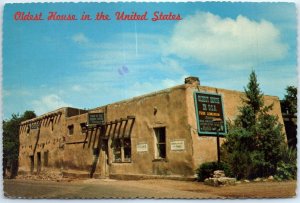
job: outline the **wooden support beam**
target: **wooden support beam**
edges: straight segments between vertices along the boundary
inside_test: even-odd
[[[85,141],[78,141],[72,142],[68,142],[64,143],[67,145],[72,144],[78,144],[87,143],[87,141],[83,140]]]
[[[122,136],[124,139],[126,128],[128,123],[128,119],[126,119],[125,124],[123,130]]]
[[[118,127],[117,137],[120,138],[120,133],[123,122],[124,121],[120,121],[119,128]]]
[[[135,119],[135,116],[131,115],[127,116],[128,119]]]

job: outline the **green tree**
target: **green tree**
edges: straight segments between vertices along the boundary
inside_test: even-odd
[[[268,113],[272,109],[272,105],[268,106],[264,106],[263,94],[260,89],[255,72],[252,71],[249,78],[249,82],[245,91],[245,97],[243,100],[243,106],[239,108],[239,114],[233,124],[229,129],[225,142],[222,147],[223,153],[224,155],[223,160],[227,162],[238,179],[245,178],[252,178],[273,175],[276,173],[277,164],[281,159],[280,149],[284,143],[284,139],[282,131],[282,126],[278,121],[277,117]]]
[[[21,122],[36,117],[36,114],[32,111],[25,111],[23,115],[16,114],[12,114],[11,118],[3,121],[3,175],[5,178],[5,173],[6,169],[9,169],[11,173],[9,178],[12,178],[16,176],[18,171],[18,166],[19,144],[19,126]]]
[[[297,114],[297,88],[293,86],[287,86],[286,90],[286,94],[281,102],[282,106],[283,106],[287,109],[283,109],[285,110],[283,111],[288,110],[288,114],[295,115]]]

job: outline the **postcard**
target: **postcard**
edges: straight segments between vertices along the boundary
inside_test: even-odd
[[[297,158],[297,34],[296,4],[291,2],[106,2],[84,3],[5,3],[3,14],[3,72],[2,76],[3,118],[3,170],[4,194],[6,198],[52,199],[155,198],[180,199],[269,198],[291,198],[296,196]]]

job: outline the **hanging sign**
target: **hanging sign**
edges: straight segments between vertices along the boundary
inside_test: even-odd
[[[88,116],[88,125],[103,125],[105,122],[104,113],[89,113]]]
[[[204,92],[194,92],[196,115],[198,131],[199,134],[214,135],[222,135],[226,134],[227,131],[226,126],[226,122],[224,118],[223,103],[222,97],[220,94],[216,94]]]
[[[36,123],[31,123],[31,129],[37,129],[41,126],[39,122],[34,122]]]

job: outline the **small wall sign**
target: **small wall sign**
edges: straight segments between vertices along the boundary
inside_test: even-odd
[[[144,143],[140,143],[138,144],[137,145],[137,152],[147,152],[148,150],[148,144]]]
[[[184,140],[175,140],[177,141],[172,141],[170,144],[172,152],[173,151],[181,151],[185,149],[185,147]]]

